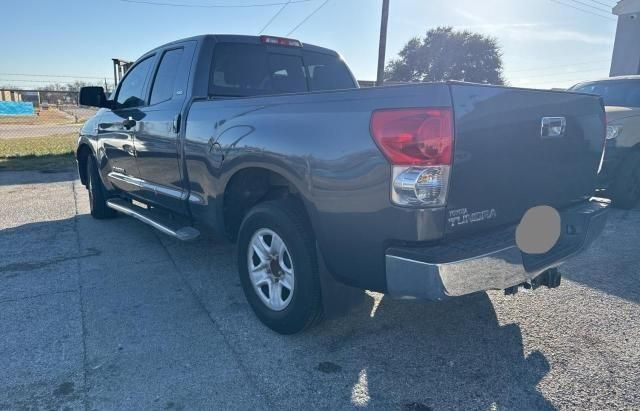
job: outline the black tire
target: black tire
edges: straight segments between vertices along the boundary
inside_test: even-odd
[[[640,200],[640,151],[630,155],[623,163],[615,178],[612,188],[611,198],[614,206],[623,209],[632,209]]]
[[[293,334],[304,330],[318,322],[322,316],[321,290],[315,246],[314,236],[300,205],[292,200],[278,200],[261,203],[251,209],[245,217],[240,227],[237,246],[237,257],[240,279],[247,300],[258,318],[268,327],[281,334]],[[290,301],[286,307],[279,311],[271,309],[259,296],[249,275],[250,256],[249,252],[254,235],[265,229],[274,232],[284,241],[291,262],[295,281]]]
[[[89,156],[86,161],[87,171],[87,188],[89,195],[90,209],[92,217],[99,219],[106,219],[113,218],[118,215],[116,211],[108,207],[106,203],[107,199],[106,190],[99,175],[96,161],[93,156]]]

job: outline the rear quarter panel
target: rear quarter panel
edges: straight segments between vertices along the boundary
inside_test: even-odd
[[[390,166],[371,138],[369,128],[371,113],[376,109],[410,107],[449,107],[451,103],[448,87],[443,84],[403,86],[374,89],[358,89],[330,92],[241,99],[200,101],[193,104],[188,115],[185,145],[186,166],[193,198],[191,205],[193,216],[201,220],[220,221],[225,186],[236,172],[247,167],[262,167],[279,173],[296,186],[306,206],[321,252],[330,271],[342,281],[356,286],[385,291],[384,252],[390,243],[434,240],[442,236],[444,228],[444,209],[411,209],[392,206],[390,200]]]

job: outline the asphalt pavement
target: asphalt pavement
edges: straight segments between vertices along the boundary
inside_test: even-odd
[[[177,242],[126,216],[107,221],[93,220],[88,214],[88,198],[74,173],[0,173],[0,409],[347,409],[356,408],[421,410],[434,409],[640,409],[640,210],[612,212],[605,232],[588,252],[563,267],[563,286],[554,290],[541,289],[506,297],[499,292],[482,293],[442,303],[395,301],[371,292],[348,316],[328,321],[299,336],[280,336],[263,327],[252,313],[242,293],[236,271],[233,246],[205,237],[191,243]]]

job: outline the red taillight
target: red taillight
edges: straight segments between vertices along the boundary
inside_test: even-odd
[[[452,111],[448,108],[414,108],[410,109],[395,109],[374,111],[371,120],[371,133],[378,146],[390,162],[395,165],[414,165],[419,166],[450,165],[452,161],[453,137],[453,128]]]

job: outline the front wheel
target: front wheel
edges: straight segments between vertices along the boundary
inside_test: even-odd
[[[239,232],[237,257],[241,283],[246,297],[254,312],[263,323],[276,332],[283,334],[294,334],[307,328],[320,319],[322,313],[320,285],[314,241],[311,229],[299,205],[291,200],[263,202],[250,210],[243,222]]]
[[[87,188],[89,196],[90,210],[92,217],[99,219],[104,219],[116,217],[117,212],[107,206],[107,199],[106,190],[99,175],[97,164],[95,158],[90,155],[86,162],[87,170]]]

